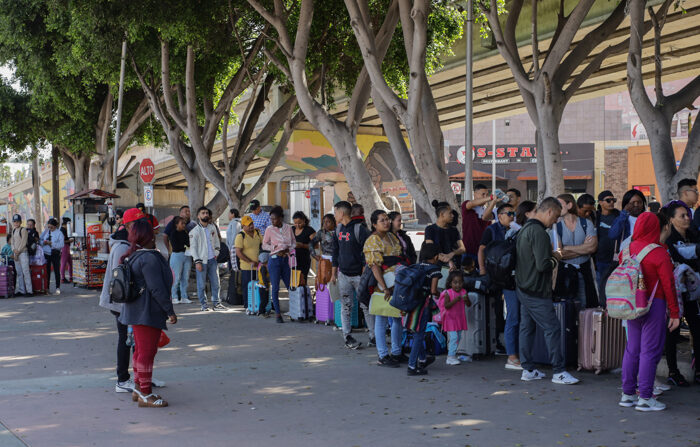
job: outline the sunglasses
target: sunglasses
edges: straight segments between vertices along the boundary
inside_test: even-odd
[[[499,214],[504,214],[510,217],[514,217],[515,216],[515,212],[512,211],[508,212],[504,212]]]
[[[607,203],[613,203],[613,204],[617,202],[617,199],[615,198],[607,198],[603,200]]]

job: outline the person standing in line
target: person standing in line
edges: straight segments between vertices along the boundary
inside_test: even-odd
[[[188,205],[182,205],[179,210],[179,216],[184,220],[185,224],[185,229],[188,233],[198,224],[191,220],[191,213],[190,209]],[[174,230],[174,218],[166,226],[164,230],[163,240],[164,244],[169,251],[171,250],[169,236]],[[187,269],[188,273],[192,265],[191,256],[188,251],[186,256],[190,258],[189,266],[191,266]]]
[[[138,203],[135,208],[139,209],[144,215],[146,220],[151,224],[155,234],[157,235],[160,231],[160,225],[158,219],[152,214],[148,213],[144,204],[142,203]]]
[[[592,195],[585,193],[580,196],[576,201],[577,206],[578,210],[578,216],[582,218],[591,220],[595,225],[597,222],[596,218],[595,199]]]
[[[256,229],[264,236],[267,227],[271,225],[271,215],[263,210],[261,205],[258,200],[252,200],[250,203],[248,215],[252,218]]]
[[[517,209],[517,208],[521,201],[521,193],[518,189],[514,188],[511,188],[506,191],[506,195],[510,198],[509,199],[507,203],[513,207],[513,209]]]
[[[625,247],[629,246],[634,230],[635,223],[639,215],[645,211],[647,203],[646,198],[642,192],[635,189],[626,191],[621,202],[622,210],[615,220],[608,233],[608,237],[612,239],[621,239],[619,251],[622,251]]]
[[[601,297],[603,297],[604,283],[605,277],[614,261],[615,254],[620,244],[620,239],[614,239],[610,237],[610,231],[615,221],[621,212],[614,207],[617,200],[614,196],[611,191],[605,190],[598,195],[598,209],[596,215],[596,226],[598,241],[598,247],[595,254],[596,280]],[[602,302],[599,304],[603,305],[606,303]]]
[[[123,304],[110,302],[110,281],[105,280],[101,291],[98,305],[108,310],[115,316],[118,336],[117,345],[117,382],[115,386],[115,392],[120,393],[132,392],[134,388],[134,382],[130,379],[129,368],[131,347],[127,345],[128,335],[128,325],[122,324],[119,319],[123,309]],[[121,259],[130,247],[128,240],[129,232],[135,222],[145,217],[141,211],[136,208],[130,208],[123,213],[122,224],[116,232],[111,235],[109,241],[110,253],[105,272],[109,274],[121,263]]]
[[[521,377],[522,381],[541,380],[547,376],[536,368],[533,358],[533,349],[536,327],[539,326],[543,329],[551,363],[553,367],[553,375],[552,382],[556,384],[575,384],[580,381],[566,371],[561,344],[561,328],[552,303],[552,272],[561,259],[561,249],[553,252],[550,238],[546,231],[561,217],[562,207],[558,199],[549,196],[541,202],[532,219],[528,220],[519,233],[516,243],[517,262],[516,267],[516,292],[521,305],[520,337],[519,337],[521,365],[523,369]]]
[[[258,268],[258,261],[263,238],[255,227],[252,218],[247,215],[241,218],[241,225],[242,231],[236,235],[234,245],[236,256],[240,263],[241,281],[241,287],[244,299],[243,304],[244,308],[248,309],[248,300],[253,298],[248,295],[248,284],[253,281],[254,275]]]
[[[155,234],[149,222],[145,218],[135,221],[127,237],[131,245],[119,261],[123,263],[128,257],[133,285],[143,292],[133,301],[124,303],[119,320],[122,325],[132,325],[135,345],[133,356],[133,367],[135,379],[132,399],[138,402],[138,407],[167,407],[168,403],[159,395],[152,393],[152,375],[154,360],[162,333],[167,328],[166,321],[176,325],[177,319],[171,300],[172,274],[165,258],[155,247]]]
[[[321,284],[326,284],[330,281],[332,273],[332,264],[333,248],[335,240],[336,221],[333,214],[326,214],[323,219],[322,229],[318,231],[311,242],[311,246],[313,251],[313,256],[317,262],[317,287]],[[320,251],[316,248],[320,244]]]
[[[308,217],[303,212],[299,211],[293,214],[294,234],[296,242],[295,253],[297,263],[297,267],[301,273],[304,285],[308,284],[308,276],[311,266],[311,241],[316,235],[315,230],[310,226]]]
[[[463,202],[461,206],[462,218],[462,239],[465,252],[464,256],[472,259],[475,263],[478,262],[478,247],[484,231],[491,223],[494,218],[493,211],[497,204],[497,199],[490,195],[487,187],[481,183],[474,186],[473,199]]]
[[[68,225],[71,221],[71,218],[64,217],[62,220],[62,224],[60,230],[64,238],[64,245],[61,252],[60,269],[61,278],[63,283],[68,283],[72,281],[73,277],[73,266],[70,248],[73,238],[68,236]],[[66,280],[66,272],[68,271],[70,275],[70,280]]]
[[[365,266],[363,251],[364,244],[370,235],[370,231],[361,220],[351,218],[352,206],[349,202],[342,201],[335,204],[334,208],[335,218],[338,225],[336,229],[336,236],[334,240],[332,262],[333,269],[331,283],[337,282],[341,297],[342,308],[341,312],[342,330],[345,346],[349,349],[359,349],[363,343],[357,341],[351,334],[352,328],[351,315],[356,295],[359,295],[360,280]],[[369,340],[371,345],[375,344],[375,334],[374,330],[375,324],[374,316],[370,315],[368,306],[360,303],[369,332]]]
[[[411,239],[407,232],[403,230],[402,215],[396,211],[391,211],[388,215],[392,225],[392,233],[397,236],[403,248],[405,256],[410,264],[415,264],[417,261],[417,254],[415,248]]]
[[[679,200],[686,204],[689,209],[690,214],[691,226],[694,231],[700,232],[700,214],[696,208],[698,205],[698,201],[700,197],[696,180],[688,178],[689,179],[683,179],[677,183],[677,189]]]
[[[206,281],[209,280],[211,291],[212,309],[216,311],[222,311],[227,309],[220,301],[219,296],[220,285],[219,280],[218,265],[216,259],[219,253],[220,247],[220,238],[215,225],[211,224],[211,213],[209,209],[203,206],[198,209],[197,214],[199,224],[189,232],[190,248],[196,270],[197,289],[198,297],[202,311],[209,311],[210,309],[207,304],[206,289]]]
[[[32,296],[33,293],[29,263],[29,255],[27,246],[29,237],[29,233],[27,229],[22,226],[22,218],[19,214],[15,214],[12,219],[12,246],[15,264],[15,268],[17,275],[16,281],[17,285],[15,296]]]
[[[630,256],[636,256],[651,244],[657,245],[641,261],[641,271],[643,275],[644,285],[647,291],[655,290],[655,295],[648,298],[652,300],[651,308],[647,314],[632,320],[627,320],[627,342],[623,359],[622,372],[622,386],[623,390],[619,405],[625,407],[633,407],[637,410],[646,412],[663,410],[667,407],[653,396],[654,382],[658,363],[663,353],[666,330],[673,331],[679,326],[679,310],[676,298],[676,291],[672,263],[668,253],[660,244],[660,227],[659,220],[653,213],[645,212],[638,216],[629,249]],[[667,324],[667,309],[670,316]],[[623,256],[621,252],[620,263]]]
[[[231,304],[238,303],[237,297],[245,293],[245,291],[239,292],[239,287],[241,280],[241,273],[239,267],[239,262],[235,247],[235,241],[236,237],[241,231],[241,225],[240,212],[236,209],[232,208],[229,213],[229,221],[226,232],[226,243],[229,250],[229,260],[228,264],[229,280],[227,291],[227,296],[226,301]]]
[[[172,221],[174,228],[167,232],[167,235],[172,252],[170,256],[169,265],[173,272],[174,279],[171,293],[173,304],[188,304],[192,302],[187,296],[187,289],[189,280],[189,264],[186,259],[186,254],[190,244],[189,236],[186,227],[185,219],[180,216],[175,216]]]
[[[59,230],[56,218],[51,218],[47,223],[46,229],[39,240],[46,260],[47,278],[47,283],[51,282],[50,281],[52,266],[53,268],[56,286],[55,294],[59,296],[61,283],[60,264],[61,251],[64,247],[64,238],[63,233]]]
[[[446,203],[439,203],[433,200],[433,206],[436,208],[437,222],[426,227],[425,232],[425,242],[429,243],[433,243],[440,248],[439,265],[442,267],[449,267],[450,271],[456,270],[461,264],[461,255],[465,252],[465,248],[456,227],[451,224],[454,216],[451,207]]]
[[[285,286],[289,289],[291,272],[289,262],[290,251],[296,246],[296,242],[294,231],[290,225],[284,223],[284,212],[281,206],[275,206],[270,213],[271,225],[267,227],[263,239],[262,248],[270,254],[268,265],[270,280],[270,289],[272,301],[276,315],[276,319],[277,323],[284,323],[281,313],[279,301],[279,296],[280,280],[284,282]]]

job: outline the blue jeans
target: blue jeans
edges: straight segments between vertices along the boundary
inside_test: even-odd
[[[186,256],[185,252],[173,253],[171,255],[169,264],[173,272],[174,277],[171,294],[173,299],[178,299],[178,288],[179,290],[179,298],[187,298],[187,290],[189,279],[189,273],[191,268],[192,262],[191,256]]]
[[[448,356],[452,357],[456,356],[457,351],[460,339],[460,335],[462,331],[447,331],[448,339]]]
[[[503,292],[506,304],[506,308],[507,312],[505,324],[504,335],[506,347],[506,351],[508,355],[519,355],[519,335],[520,313],[520,305],[517,294],[514,290],[505,290],[504,288]]]
[[[425,360],[426,356],[425,347],[424,342],[425,332],[424,330],[419,332],[417,331],[413,333],[413,343],[409,357],[408,367],[415,369],[417,365],[419,359]]]
[[[281,314],[279,302],[279,297],[280,279],[284,282],[285,286],[289,289],[290,285],[290,269],[287,257],[275,257],[271,256],[268,262],[268,269],[270,277],[270,289],[273,306],[276,314]]]
[[[380,358],[386,357],[389,353],[389,349],[387,345],[385,333],[388,322],[391,324],[391,354],[397,356],[401,354],[401,345],[403,330],[401,320],[400,318],[390,317],[375,315],[375,333],[377,350]]]
[[[198,270],[196,271],[197,287],[198,298],[201,305],[206,307],[207,303],[205,289],[207,277],[209,279],[212,297],[212,304],[215,306],[220,303],[219,298],[219,282],[218,265],[215,258],[213,258],[208,260],[207,264],[202,264],[203,268],[201,272]]]

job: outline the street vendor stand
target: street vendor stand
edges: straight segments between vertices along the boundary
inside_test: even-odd
[[[109,256],[109,239],[112,229],[106,225],[106,218],[113,199],[119,198],[119,196],[97,189],[92,189],[79,192],[65,198],[72,202],[73,216],[72,221],[69,225],[68,234],[75,240],[71,245],[71,254],[73,262],[73,281],[75,286],[90,288],[97,288],[102,287],[107,263]]]

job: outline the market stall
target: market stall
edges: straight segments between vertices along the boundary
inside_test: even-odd
[[[68,233],[74,240],[71,246],[71,254],[73,262],[73,281],[75,286],[90,288],[102,287],[107,262],[109,255],[109,238],[112,229],[107,222],[107,217],[111,215],[112,201],[120,196],[96,189],[92,189],[79,192],[65,198],[72,202],[73,216],[72,221],[69,225]]]

